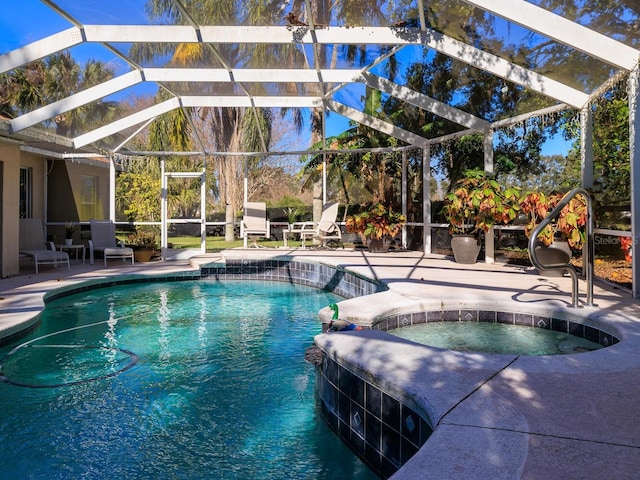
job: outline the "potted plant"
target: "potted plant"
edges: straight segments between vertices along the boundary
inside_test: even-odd
[[[486,233],[495,223],[507,223],[516,218],[519,208],[518,203],[519,191],[516,187],[504,188],[494,177],[486,175],[484,171],[479,169],[473,169],[465,171],[465,176],[456,182],[454,190],[446,196],[443,211],[449,222],[452,237],[451,245],[456,262],[472,264],[476,262],[480,249],[480,232]]]
[[[406,223],[406,217],[400,213],[394,212],[391,208],[387,208],[383,205],[379,203],[369,209],[357,214],[347,217],[345,223],[346,229],[348,233],[355,233],[360,236],[364,244],[368,245],[370,251],[388,251],[392,239],[398,235]]]
[[[578,195],[571,199],[560,212],[555,221],[546,226],[538,236],[536,247],[536,254],[541,264],[568,264],[572,256],[572,249],[580,250],[585,241],[587,216],[587,205],[585,199]],[[525,233],[528,239],[539,223],[550,214],[564,196],[564,193],[555,193],[547,195],[542,191],[528,191],[521,197],[519,202],[521,212],[527,216],[527,223],[525,227]],[[555,271],[545,271],[545,274],[553,274]],[[560,269],[559,274],[565,274]]]
[[[73,244],[73,235],[75,231],[75,222],[66,222],[65,225],[65,243],[68,247],[69,246]]]
[[[147,262],[151,260],[151,258],[158,249],[158,245],[157,236],[155,232],[148,230],[138,229],[133,233],[128,235],[126,245],[132,248],[134,252],[134,259],[138,262]]]

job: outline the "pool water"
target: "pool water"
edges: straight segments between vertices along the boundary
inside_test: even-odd
[[[4,383],[0,383],[0,441],[5,448],[1,478],[96,479],[115,478],[160,479],[377,479],[324,424],[315,408],[315,368],[303,360],[305,352],[321,329],[316,312],[339,298],[318,289],[281,283],[187,281],[183,282],[140,284],[101,289],[60,299],[46,305],[40,329],[18,342],[22,348],[6,347],[0,351]]]
[[[579,353],[604,348],[600,344],[566,333],[534,327],[490,322],[433,322],[387,330],[390,334],[416,342],[435,347],[460,351],[480,352],[500,354],[529,355],[550,355]]]

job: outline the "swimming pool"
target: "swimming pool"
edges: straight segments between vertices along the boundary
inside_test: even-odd
[[[314,395],[315,368],[304,361],[304,352],[321,328],[316,312],[339,297],[314,288],[275,282],[212,282],[199,280],[170,283],[150,283],[104,288],[62,298],[46,305],[40,329],[18,342],[23,348],[2,348],[2,373],[10,383],[0,383],[0,403],[3,414],[0,438],[8,453],[2,463],[5,478],[81,478],[290,479],[377,479],[323,423],[316,410]]]

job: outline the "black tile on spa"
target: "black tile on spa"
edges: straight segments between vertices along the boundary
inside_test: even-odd
[[[366,464],[374,471],[378,471],[380,464],[380,451],[367,443],[365,447],[363,458]]]
[[[570,323],[565,320],[557,319],[553,318],[555,319],[551,319],[551,329],[555,331],[567,333],[568,331],[568,323]]]
[[[533,326],[538,328],[547,329],[551,329],[551,325],[552,323],[550,318],[548,317],[534,316],[533,321]]]
[[[339,419],[337,433],[339,437],[341,437],[345,442],[349,444],[349,442],[351,434],[349,423],[345,422]]]
[[[615,337],[611,335],[604,332],[600,332],[600,339],[599,343],[605,347],[610,346],[619,342],[619,340]]]
[[[385,479],[391,477],[398,469],[400,465],[397,465],[391,462],[384,457],[381,458],[380,466],[379,470],[376,472],[381,478]]]
[[[478,320],[478,311],[476,310],[461,310],[460,313],[460,321],[467,322],[477,322]]]
[[[584,327],[582,324],[574,322],[568,322],[568,333],[577,337],[584,338]]]
[[[406,314],[398,316],[398,325],[399,327],[403,327],[410,326],[411,324],[411,315],[409,314]]]
[[[341,367],[340,372],[338,386],[341,391],[347,395],[350,395],[351,389],[351,385],[353,381],[355,376],[349,371]]]
[[[443,321],[454,321],[456,322],[460,320],[460,311],[458,310],[450,310],[446,311],[442,311],[442,317]]]
[[[321,401],[320,409],[322,418],[333,432],[337,434],[339,433],[339,420],[334,411],[329,408]]]
[[[356,402],[359,406],[364,406],[365,388],[365,384],[364,380],[360,378],[353,374],[350,387],[350,397],[352,401]]]
[[[365,416],[364,409],[355,403],[351,402],[350,423],[350,427],[352,431],[357,433],[359,437],[364,438],[365,436]]]
[[[420,436],[419,445],[422,446],[427,440],[431,435],[433,431],[431,427],[425,420],[421,418],[420,429]]]
[[[389,330],[391,329],[398,328],[399,324],[397,316],[391,316],[386,319],[386,329],[384,330]]]
[[[382,425],[382,447],[381,451],[384,458],[385,458],[395,465],[400,466],[400,450],[401,438],[399,433],[386,425]]]
[[[597,343],[599,343],[600,337],[600,332],[599,330],[589,326],[584,326],[584,338],[587,340]]]
[[[411,442],[407,441],[404,437],[401,440],[401,458],[400,456],[401,465],[403,465],[417,452],[419,448]]]
[[[399,430],[400,416],[400,402],[386,394],[387,393],[382,392],[382,418],[383,422],[389,425],[398,430]]]
[[[338,401],[337,412],[339,419],[347,423],[350,423],[351,402],[347,395],[342,393],[338,393]]]
[[[489,311],[482,310],[478,311],[478,321],[481,322],[496,322],[496,312],[494,311]]]
[[[381,448],[381,424],[379,419],[372,415],[368,412],[365,412],[365,438],[368,444],[377,451],[379,452]]]
[[[350,446],[353,451],[360,457],[364,456],[366,443],[365,443],[364,439],[352,431],[350,439]]]
[[[496,319],[497,323],[510,324],[514,324],[514,314],[511,312],[497,312],[496,317]]]
[[[401,429],[400,431],[403,436],[416,445],[419,445],[420,437],[420,417],[417,413],[407,406],[403,405],[401,411]]]
[[[531,327],[533,326],[533,315],[529,314],[519,313],[515,313],[514,316],[514,324],[519,325]]]
[[[334,411],[337,410],[337,404],[338,392],[336,388],[330,383],[326,379],[326,377],[322,376],[317,382],[318,386],[318,394],[321,400],[326,404],[329,409]]]
[[[326,357],[327,359],[326,370],[325,368],[324,374],[329,382],[330,382],[337,386],[339,377],[339,371],[340,367],[333,359]]]
[[[366,396],[365,402],[365,406],[368,412],[378,418],[381,418],[381,412],[382,392],[376,387],[366,382],[366,388],[365,392]]]
[[[412,314],[412,324],[415,325],[424,323],[427,321],[426,318],[427,317],[426,312],[417,312]]]

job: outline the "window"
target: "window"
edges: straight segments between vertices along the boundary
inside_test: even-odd
[[[96,176],[82,175],[81,180],[80,218],[80,219],[85,221],[94,218],[100,218],[97,211],[98,207],[98,180]]]
[[[21,167],[20,170],[19,213],[20,218],[31,218],[33,213],[32,210],[32,168]]]

